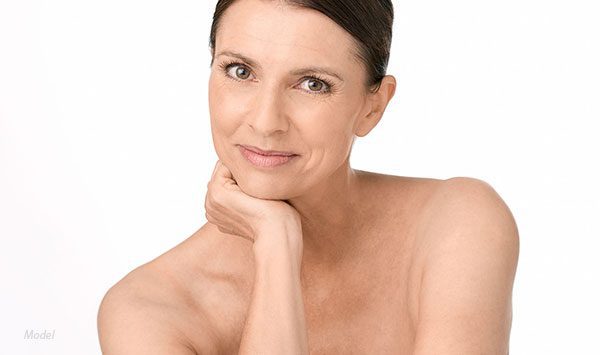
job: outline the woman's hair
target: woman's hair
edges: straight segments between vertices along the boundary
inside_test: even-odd
[[[322,13],[331,19],[353,36],[358,45],[358,51],[354,54],[365,66],[367,70],[367,86],[373,93],[378,90],[382,79],[385,75],[389,59],[392,35],[392,27],[394,14],[391,0],[272,0],[295,6],[312,9]],[[213,17],[210,36],[210,47],[214,61],[216,35],[223,13],[237,0],[218,0]]]

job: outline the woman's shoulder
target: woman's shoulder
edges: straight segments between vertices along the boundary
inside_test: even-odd
[[[491,349],[500,349],[507,341],[511,320],[511,295],[519,252],[519,238],[516,222],[507,204],[493,187],[483,180],[467,177],[456,177],[442,181],[428,200],[421,216],[419,237],[423,252],[419,292],[419,299],[416,346],[419,352],[438,352],[441,343],[434,343],[434,338],[455,339],[476,334],[473,344],[484,344]],[[435,332],[436,337],[427,337]],[[463,348],[465,353],[472,349]]]
[[[166,270],[158,270],[156,262],[152,261],[136,268],[110,287],[102,299],[97,314],[97,324],[100,343],[103,353],[110,353],[161,352],[170,353],[193,354],[190,340],[179,326],[189,308],[183,293],[179,292],[179,286]]]
[[[514,244],[517,233],[517,229],[513,214],[504,200],[492,185],[482,179],[460,176],[447,179],[439,179],[404,177],[398,177],[398,185],[404,185],[400,188],[406,196],[414,195],[405,206],[418,206],[419,214],[415,218],[419,232],[419,237],[431,247],[438,245],[445,239],[458,238],[459,235],[477,234],[477,228],[485,229],[489,232],[487,238],[493,238],[493,235],[500,234],[503,238],[512,239],[505,242]],[[480,236],[480,242],[484,242],[485,236]]]
[[[490,244],[490,239],[498,243],[502,243],[509,253],[518,252],[518,233],[515,220],[507,204],[491,184],[481,179],[463,176],[441,179],[388,175],[363,172],[378,188],[374,189],[377,201],[387,201],[385,208],[397,210],[396,221],[407,221],[402,226],[409,230],[414,242],[414,257],[420,260],[421,266],[426,267],[423,263],[432,261],[431,254],[443,253],[442,249],[455,247],[457,253],[467,253],[480,242]]]
[[[442,181],[431,195],[427,202],[420,219],[420,237],[428,253],[425,267],[434,268],[444,262],[452,263],[456,260],[461,260],[465,263],[473,263],[482,262],[482,257],[487,257],[490,262],[494,260],[504,265],[506,273],[512,273],[516,267],[519,250],[519,233],[515,219],[509,207],[493,186],[483,180],[470,177],[455,177]],[[470,267],[464,263],[461,267]]]
[[[214,316],[228,310],[218,309],[220,305],[227,305],[233,309],[239,305],[239,295],[250,292],[241,287],[248,278],[247,271],[239,260],[244,259],[244,240],[234,240],[220,239],[218,234],[211,229],[209,224],[205,224],[190,237],[154,259],[135,268],[110,288],[103,298],[98,313],[98,328],[101,344],[105,343],[107,347],[122,344],[125,338],[132,339],[136,338],[143,339],[156,335],[153,341],[157,344],[175,344],[184,349],[202,349],[208,353],[218,353],[220,344],[220,328],[225,325]]]
[[[359,171],[366,181],[373,183],[364,185],[371,189],[377,196],[392,196],[391,201],[396,205],[391,207],[403,209],[410,208],[415,211],[415,217],[424,223],[430,223],[434,219],[451,219],[456,221],[455,217],[461,217],[455,212],[462,211],[462,217],[478,219],[482,214],[495,212],[498,217],[512,217],[509,208],[497,191],[487,182],[479,178],[461,176],[443,179],[420,177],[389,175],[364,171]]]
[[[463,344],[461,350],[465,353],[475,350],[466,347],[477,344],[493,352],[507,344],[512,316],[511,299],[519,252],[519,237],[516,222],[508,206],[496,190],[486,181],[470,177],[455,177],[444,180],[387,177],[404,186],[399,188],[405,196],[408,191],[415,191],[416,200],[397,202],[405,208],[411,208],[414,202],[419,202],[415,208],[419,211],[414,220],[414,262],[413,268],[415,284],[415,353],[439,353],[450,345],[436,339],[454,339],[473,338],[473,342]]]
[[[493,186],[481,179],[470,177],[455,177],[444,180],[440,180],[432,186],[423,209],[422,221],[427,223],[432,228],[443,225],[447,227],[453,226],[457,228],[463,227],[467,228],[478,223],[495,223],[509,227],[516,227],[513,216],[508,206]]]

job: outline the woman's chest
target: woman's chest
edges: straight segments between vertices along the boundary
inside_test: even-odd
[[[357,285],[350,281],[346,281],[332,284],[335,288],[319,291],[309,287],[303,289],[304,313],[308,338],[310,354],[314,355],[327,354],[409,354],[412,349],[415,335],[414,313],[415,293],[408,279],[384,277],[386,272],[382,272],[380,276],[373,272],[371,283]],[[210,311],[210,318],[217,322],[223,354],[237,354],[243,331],[251,294],[250,290],[241,290],[235,295],[231,292],[220,294],[215,292],[214,308],[205,310]]]
[[[413,346],[415,331],[413,323],[404,304],[396,299],[388,302],[372,299],[366,299],[361,302],[357,302],[355,309],[344,309],[324,316],[322,311],[312,311],[307,308],[306,317],[310,353],[314,355],[321,354],[409,354]]]
[[[409,233],[410,229],[396,229],[392,227],[380,230],[368,238],[381,241],[372,244],[370,250],[364,248],[335,268],[310,265],[303,266],[301,270],[301,286],[310,354],[337,354],[341,353],[358,354],[409,354],[413,346],[418,305],[420,270],[414,244],[415,237]],[[225,354],[237,354],[252,295],[254,273],[247,270],[253,270],[253,263],[249,262],[241,268],[249,272],[235,273],[236,277],[215,277],[209,282],[205,282],[197,299],[203,299],[201,309],[205,310],[218,328],[222,346]],[[249,258],[247,254],[240,254],[238,260]]]
[[[354,277],[342,277],[326,286],[308,282],[303,283],[303,297],[310,352],[312,354],[396,354],[411,353],[415,332],[415,321],[418,309],[418,287],[416,275],[410,274],[413,270],[408,260],[390,260],[383,256],[381,261],[370,268],[365,265],[358,265],[363,269],[353,271]]]
[[[397,354],[410,353],[414,340],[415,328],[414,324],[417,308],[417,277],[414,273],[408,253],[389,248],[389,252],[369,261],[364,260],[344,269],[343,273],[330,275],[308,270],[301,276],[301,285],[310,354]],[[217,321],[223,348],[227,354],[237,354],[252,293],[252,281],[249,277],[245,282],[234,285],[222,283],[222,293],[215,288],[212,293],[215,299],[207,300],[213,307],[202,307],[211,312],[211,319]]]

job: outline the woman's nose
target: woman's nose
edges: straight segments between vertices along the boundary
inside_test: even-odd
[[[264,87],[259,89],[253,109],[250,113],[248,119],[248,123],[253,129],[257,133],[267,136],[272,134],[277,131],[286,132],[289,127],[289,121],[284,109],[284,103],[282,100],[282,93],[274,88],[268,88]]]

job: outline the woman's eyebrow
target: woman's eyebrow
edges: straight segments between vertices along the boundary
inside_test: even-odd
[[[224,55],[234,57],[236,57],[248,63],[248,64],[261,70],[263,68],[257,62],[240,53],[228,50],[223,50],[225,51],[220,51],[217,55],[217,57]]]
[[[339,80],[343,82],[344,81],[342,77],[334,71],[330,69],[321,67],[311,66],[312,67],[307,67],[293,70],[293,71],[289,72],[294,75],[305,75],[317,73],[321,73],[326,74],[330,76],[336,77]]]
[[[294,75],[304,75],[317,73],[321,73],[329,75],[334,77],[341,81],[345,81],[344,80],[341,75],[331,69],[327,68],[314,66],[309,66],[311,67],[306,67],[292,70],[290,73]],[[233,51],[229,50],[225,50],[221,51],[217,54],[217,57],[224,55],[238,58],[244,61],[250,65],[262,71],[261,65],[256,61],[240,53]]]

